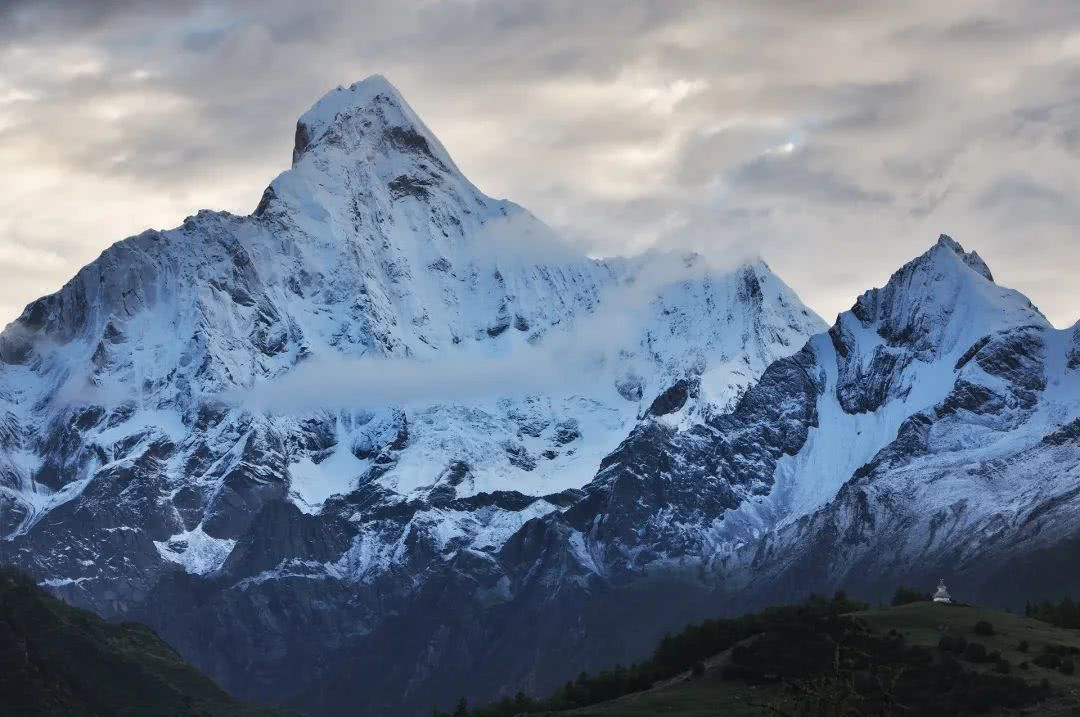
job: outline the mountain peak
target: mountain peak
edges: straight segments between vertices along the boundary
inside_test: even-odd
[[[947,234],[940,234],[936,243],[936,247],[943,247],[951,250],[960,255],[964,255],[965,251],[961,244]]]
[[[961,244],[947,234],[940,234],[938,239],[934,247],[931,251],[938,250],[947,250],[952,252],[958,256],[966,265],[978,273],[990,282],[994,282],[994,278],[988,266],[976,251],[967,252]]]
[[[882,288],[869,291],[859,297],[849,314],[842,314],[833,330],[834,336],[840,336],[857,322],[894,344],[909,344],[920,356],[935,357],[965,350],[978,339],[1000,330],[1020,326],[1050,326],[1045,318],[1022,293],[995,285],[989,269],[976,252],[968,252],[952,238],[943,234],[930,250],[901,267]]]
[[[367,205],[380,202],[380,213],[399,200],[410,199],[427,202],[437,195],[457,206],[454,211],[467,214],[479,204],[501,213],[507,209],[482,194],[460,171],[445,148],[398,91],[384,76],[374,75],[348,86],[340,86],[321,97],[297,120],[291,168],[278,176],[267,188],[253,214],[258,217],[279,210],[318,221],[338,212],[356,213],[357,202]]]
[[[383,76],[376,74],[346,87],[340,86],[321,97],[297,122],[293,154],[293,166],[317,148],[337,147],[346,153],[352,153],[365,144],[389,145],[400,151],[425,155],[432,160],[450,169],[453,164],[446,150],[422,121],[394,85]]]

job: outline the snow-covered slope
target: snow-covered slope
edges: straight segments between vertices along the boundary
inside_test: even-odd
[[[1080,367],[1070,365],[1076,330],[1060,331],[1040,323],[1004,327],[975,342],[951,367],[952,386],[939,400],[908,417],[891,440],[850,478],[827,504],[767,537],[744,570],[742,579],[775,596],[800,590],[809,584],[824,590],[837,584],[880,594],[891,584],[931,581],[934,575],[946,575],[971,601],[1019,604],[1034,597],[1071,593],[1080,585],[1074,569],[1080,519]]]
[[[440,555],[463,547],[494,551],[526,520],[567,507],[658,394],[688,376],[705,387],[693,410],[703,415],[732,403],[770,362],[797,349],[821,323],[762,262],[717,270],[696,256],[596,261],[578,254],[520,206],[487,197],[463,177],[440,143],[385,78],[374,77],[322,97],[298,122],[292,167],[273,180],[251,217],[203,211],[171,231],[149,231],[112,246],[56,293],[34,302],[0,337],[0,558],[25,565],[68,597],[110,613],[127,611],[172,570],[203,575],[221,570],[266,504],[286,500],[308,515],[343,518],[357,535],[326,571],[341,578],[368,579],[409,559],[403,541],[418,530]],[[375,508],[411,516],[369,531]],[[359,490],[369,497],[360,506],[346,499]]]
[[[900,269],[884,288],[868,292],[826,332],[813,337],[799,353],[774,363],[728,414],[720,412],[691,427],[681,426],[668,415],[656,415],[643,422],[604,462],[596,479],[585,488],[588,497],[551,521],[565,522],[581,534],[583,561],[603,573],[629,566],[637,569],[674,563],[725,561],[766,534],[798,519],[832,500],[844,483],[891,441],[909,417],[942,401],[953,389],[960,360],[986,336],[1020,326],[1049,331],[1047,320],[1021,294],[995,285],[983,261],[944,235],[929,252]]]
[[[956,381],[955,368],[965,354],[984,337],[1015,327],[1051,327],[1041,313],[1020,293],[994,285],[990,272],[975,252],[967,253],[952,239],[943,235],[929,252],[899,270],[884,288],[864,293],[850,311],[840,315],[828,334],[815,337],[810,342],[821,384],[821,395],[817,402],[818,428],[809,432],[804,449],[779,461],[774,479],[777,487],[766,503],[768,512],[790,522],[831,500],[847,479],[894,438],[906,418],[941,401],[951,392]]]
[[[691,375],[660,393],[569,508],[531,520],[482,565],[459,560],[430,582],[391,630],[377,631],[362,640],[371,655],[391,649],[417,667],[393,682],[423,685],[410,707],[468,684],[476,697],[553,686],[577,671],[640,658],[658,636],[688,621],[840,588],[884,600],[903,582],[931,584],[944,574],[966,599],[1003,604],[1080,589],[1074,568],[1080,549],[1080,361],[1076,360],[1078,330],[1056,331],[1024,296],[996,285],[984,261],[944,235],[926,253],[903,266],[883,288],[867,292],[826,332],[813,336],[798,353],[776,360],[728,410],[698,411],[693,405],[702,385]],[[397,698],[390,691],[338,689],[344,670],[315,683],[306,695],[330,714],[362,695],[384,710]],[[348,664],[348,673],[377,669],[376,662],[362,658]],[[433,606],[442,601],[456,605],[451,626]]]

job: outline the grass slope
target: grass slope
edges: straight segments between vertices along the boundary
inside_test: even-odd
[[[1072,697],[1080,708],[1080,670],[1068,677],[1057,670],[1040,668],[1032,663],[1048,645],[1064,646],[1080,651],[1080,631],[1056,627],[1047,623],[995,610],[968,606],[948,606],[924,601],[903,606],[866,611],[858,614],[868,625],[880,632],[895,630],[905,635],[911,644],[936,647],[944,631],[963,635],[969,640],[984,644],[988,650],[997,651],[1012,664],[1012,674],[1030,681],[1048,680],[1053,688],[1061,690],[1063,697]],[[992,636],[975,635],[972,627],[979,621],[990,622],[994,629]],[[1027,652],[1021,652],[1017,647],[1025,640],[1028,644]],[[988,664],[971,668],[986,671],[992,669]],[[1025,662],[1029,663],[1028,669],[1018,669]]]
[[[920,602],[907,605],[856,612],[846,616],[858,620],[869,632],[887,643],[891,640],[933,660],[921,669],[931,677],[950,668],[963,670],[966,680],[975,679],[989,685],[1019,679],[1030,685],[1033,697],[1023,706],[1010,709],[993,703],[988,714],[1080,715],[1080,670],[1071,675],[1036,665],[1034,660],[1048,650],[1063,654],[1073,649],[1080,653],[1080,631],[1058,628],[1042,622],[992,610]],[[804,715],[806,700],[792,693],[790,680],[746,681],[734,676],[732,653],[741,648],[737,646],[705,661],[703,674],[695,676],[687,672],[640,692],[588,707],[544,714],[581,717],[638,717],[668,715],[681,717],[787,715]],[[942,637],[947,634],[978,643],[1010,663],[1008,675],[1001,674],[998,661],[976,662],[938,649]],[[803,639],[787,633],[776,636],[781,648],[796,654],[808,648]],[[993,635],[976,634],[974,626],[982,620],[993,625]],[[896,709],[883,714],[922,714],[924,707],[913,710]],[[770,637],[768,633],[739,643],[742,647]],[[982,708],[966,708],[956,714],[988,713]],[[871,714],[856,710],[849,713],[838,709],[835,714]],[[894,658],[879,659],[883,664]],[[937,696],[926,699],[935,703]],[[1026,642],[1026,652],[1019,649]]]
[[[13,569],[0,567],[0,713],[30,717],[61,715],[74,717],[215,716],[266,717],[285,714],[239,703],[207,677],[189,665],[148,627],[134,623],[112,624],[87,611],[74,608],[50,596],[25,575]]]

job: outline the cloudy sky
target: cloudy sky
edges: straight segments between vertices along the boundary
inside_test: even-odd
[[[110,243],[148,227],[169,228],[201,207],[250,213],[270,179],[289,164],[295,119],[325,91],[377,72],[388,76],[441,139],[465,173],[489,194],[516,200],[595,254],[634,253],[654,245],[696,249],[717,258],[757,252],[823,316],[830,319],[945,232],[984,255],[1000,282],[1023,290],[1060,327],[1080,320],[1080,194],[1080,3],[1075,0],[812,0],[527,0],[270,0],[137,2],[129,0],[0,0],[0,325],[15,317],[25,303],[56,288]]]

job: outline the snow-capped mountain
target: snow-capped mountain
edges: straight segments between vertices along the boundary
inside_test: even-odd
[[[202,211],[170,231],[148,231],[109,248],[58,292],[33,302],[0,338],[0,560],[21,565],[66,599],[113,615],[143,615],[194,660],[241,693],[285,697],[335,669],[331,654],[350,655],[358,643],[419,604],[452,574],[477,585],[494,576],[499,556],[531,520],[571,509],[610,453],[632,434],[659,425],[678,435],[691,434],[730,409],[771,363],[796,351],[822,324],[762,262],[717,269],[698,256],[595,260],[579,255],[523,208],[485,196],[461,174],[444,148],[386,80],[375,77],[325,95],[298,121],[292,167],[273,180],[251,216]],[[506,601],[511,581],[501,568],[493,584],[468,597],[478,606]],[[311,661],[305,684],[281,681],[305,655]]]
[[[770,366],[730,413],[717,415],[685,432],[666,430],[661,420],[643,424],[607,459],[583,499],[567,511],[545,517],[551,533],[571,532],[581,536],[568,542],[601,574],[627,570],[654,571],[679,563],[700,566],[731,608],[753,606],[841,587],[883,599],[901,582],[929,584],[942,574],[963,587],[967,599],[1008,604],[1041,594],[1058,595],[1080,587],[1080,576],[1060,568],[1075,563],[1080,526],[1080,362],[1075,359],[1079,328],[1056,330],[1022,294],[998,286],[984,262],[945,235],[925,254],[901,268],[884,288],[865,293],[827,332],[814,336],[801,351]]]
[[[578,669],[593,669],[639,658],[662,633],[692,620],[844,587],[871,599],[887,599],[898,583],[928,584],[945,575],[962,599],[1004,605],[1076,591],[1080,583],[1075,567],[1080,551],[1080,327],[1057,331],[1024,296],[997,285],[983,260],[944,235],[929,251],[898,270],[885,287],[865,293],[829,330],[813,336],[801,350],[776,362],[728,409],[685,423],[686,402],[697,390],[693,380],[678,382],[660,395],[571,506],[526,523],[486,564],[456,564],[428,582],[397,620],[363,640],[369,649],[309,688],[305,698],[332,714],[362,695],[391,710],[395,696],[372,686],[334,689],[348,675],[378,670],[379,654],[396,654],[407,668],[390,683],[414,685],[419,694],[412,707],[465,686],[477,697],[524,688],[542,692]],[[455,605],[452,619],[437,609],[440,604]]]
[[[997,285],[983,260],[944,235],[927,253],[901,268],[883,288],[865,293],[827,332],[814,336],[801,351],[770,366],[730,413],[717,415],[685,432],[666,430],[661,421],[642,423],[608,459],[582,499],[569,510],[546,518],[554,531],[578,530],[583,552],[606,571],[671,565],[672,560],[704,566],[736,605],[754,605],[842,587],[883,598],[901,581],[928,582],[943,574],[958,577],[972,600],[1001,601],[1080,585],[1080,580],[1049,570],[1017,587],[1009,571],[1045,552],[1047,561],[1063,561],[1080,529],[1080,442],[1075,441],[1080,410],[1080,363],[1076,359],[1077,329],[1057,331],[1023,295]]]
[[[474,702],[519,690],[542,692],[579,672],[640,658],[663,632],[699,618],[838,587],[881,598],[902,582],[948,577],[959,596],[999,603],[1080,588],[1074,568],[1080,539],[1080,326],[1057,331],[1022,294],[998,286],[983,260],[945,236],[826,328],[762,262],[718,269],[697,255],[595,260],[579,255],[521,207],[485,196],[464,178],[440,143],[386,80],[376,77],[329,93],[298,121],[292,167],[272,182],[252,216],[202,212],[172,231],[150,231],[114,245],[58,292],[32,303],[0,336],[0,561],[19,564],[63,597],[111,616],[140,617],[237,694],[291,703],[317,714],[415,714],[467,694]]]
[[[774,595],[801,591],[807,583],[880,592],[885,584],[927,582],[942,574],[963,587],[966,600],[1018,605],[1036,595],[1063,595],[1080,589],[1080,578],[1075,570],[1080,524],[1080,366],[1075,353],[1080,327],[1057,331],[1017,295],[992,292],[989,284],[968,278],[974,290],[965,290],[952,304],[955,326],[944,330],[942,347],[953,347],[934,365],[907,370],[912,379],[904,385],[928,387],[927,393],[896,428],[891,437],[820,509],[791,521],[762,542],[743,570],[744,579]],[[888,392],[886,400],[911,400],[904,387]]]

